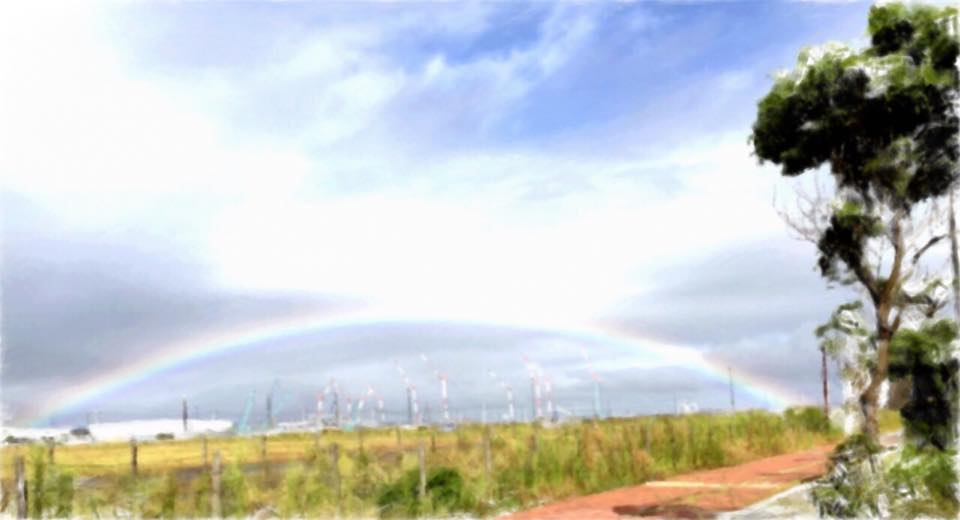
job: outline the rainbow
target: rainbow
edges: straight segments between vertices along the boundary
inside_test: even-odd
[[[239,330],[232,330],[190,339],[153,349],[155,353],[128,364],[114,367],[86,380],[50,394],[33,405],[26,415],[26,422],[38,425],[63,412],[74,410],[84,404],[177,368],[228,353],[255,347],[264,343],[305,334],[351,327],[393,324],[447,323],[465,325],[507,327],[544,333],[565,339],[637,353],[654,354],[666,361],[655,365],[633,364],[637,368],[681,365],[713,379],[726,381],[729,376],[727,364],[722,360],[710,358],[691,348],[666,344],[609,327],[563,325],[501,319],[493,321],[457,316],[440,319],[435,315],[367,311],[336,314],[307,315],[250,325]],[[808,402],[806,398],[757,375],[739,371],[732,374],[736,388],[775,409]]]

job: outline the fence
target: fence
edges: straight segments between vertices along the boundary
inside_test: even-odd
[[[139,495],[177,497],[196,496],[196,501],[180,505],[199,517],[249,513],[275,506],[299,517],[378,513],[391,504],[380,500],[391,489],[400,494],[394,499],[411,503],[404,517],[432,512],[439,493],[434,490],[440,469],[451,468],[444,478],[462,478],[462,495],[470,495],[473,502],[441,506],[471,508],[470,513],[484,515],[503,507],[517,507],[539,500],[545,492],[554,498],[618,487],[687,470],[720,466],[825,441],[827,433],[806,431],[772,414],[742,412],[734,416],[696,416],[612,420],[551,428],[528,424],[464,427],[452,432],[424,429],[405,431],[400,429],[231,438],[201,438],[190,441],[148,442],[108,445],[73,446],[60,450],[50,443],[42,457],[49,467],[79,477],[73,483],[78,507],[92,510],[111,500],[125,504],[126,510],[106,511],[107,516],[148,507],[134,502]],[[27,507],[52,507],[28,496],[32,488],[21,450],[15,450],[12,486],[4,485],[4,498],[0,511],[28,515]],[[160,509],[141,509],[142,516],[165,516]],[[166,503],[162,497],[149,507],[159,508]],[[31,452],[31,468],[35,467],[38,451]],[[310,507],[328,507],[322,515]],[[166,489],[160,483],[165,477],[171,482]],[[17,500],[6,497],[9,488]]]

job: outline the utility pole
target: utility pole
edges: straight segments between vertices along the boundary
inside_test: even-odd
[[[730,366],[728,366],[729,387],[730,393],[731,412],[734,413],[736,412],[735,403],[735,395],[732,374],[732,370]]]
[[[185,396],[182,399],[182,426],[185,433],[188,431],[188,409],[187,400]]]
[[[827,354],[824,348],[821,348],[821,352],[822,356],[821,365],[822,390],[823,394],[823,408],[825,417],[829,418],[829,404],[828,381],[827,358]]]

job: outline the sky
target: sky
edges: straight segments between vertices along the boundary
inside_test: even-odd
[[[74,423],[93,410],[108,418],[174,416],[186,396],[201,415],[238,416],[250,391],[262,398],[274,383],[286,397],[285,414],[300,416],[332,377],[347,395],[359,396],[372,386],[398,416],[405,402],[402,365],[426,402],[440,405],[434,369],[448,374],[453,409],[473,417],[485,406],[496,418],[506,405],[500,382],[513,386],[519,406],[529,408],[529,369],[553,382],[554,399],[567,410],[589,413],[594,369],[614,413],[671,411],[678,399],[711,410],[730,406],[726,379],[690,368],[684,353],[701,356],[741,377],[812,403],[819,399],[819,354],[812,332],[848,294],[827,288],[816,272],[813,245],[791,239],[774,202],[790,199],[791,187],[771,165],[759,165],[747,141],[758,100],[804,46],[834,41],[863,46],[868,3],[775,2],[391,3],[108,3],[35,6],[21,1],[5,7],[0,34],[2,133],[2,403],[4,422]],[[336,322],[354,316],[347,326],[319,326],[177,364],[63,407],[57,400],[95,386],[109,374],[206,338],[229,338],[295,319]],[[769,406],[761,397],[740,388],[738,406]]]

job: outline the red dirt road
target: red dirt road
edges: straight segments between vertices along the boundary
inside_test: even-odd
[[[561,501],[502,517],[507,520],[549,519],[554,520],[583,520],[639,517],[656,518],[710,518],[720,512],[739,510],[809,479],[824,474],[832,444],[806,451],[767,458],[735,466],[679,475],[663,481],[652,481],[644,484]]]

